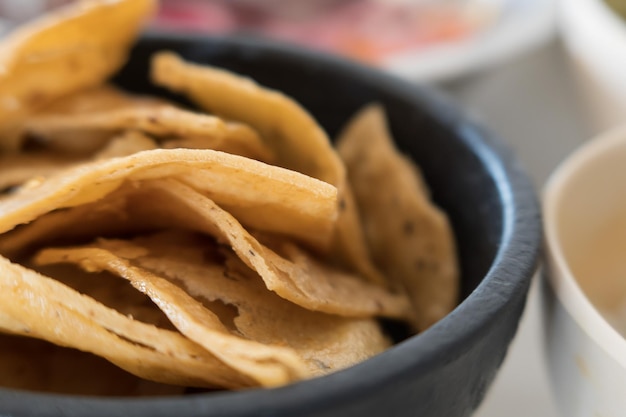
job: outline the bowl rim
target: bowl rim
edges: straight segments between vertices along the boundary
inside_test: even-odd
[[[626,369],[626,340],[602,315],[594,306],[580,286],[568,264],[560,242],[557,221],[559,214],[560,202],[569,187],[573,185],[577,174],[617,147],[626,147],[626,124],[611,129],[598,135],[578,148],[557,167],[548,180],[543,191],[544,232],[546,249],[547,265],[550,271],[547,275],[547,279],[556,297],[568,313],[582,329],[598,346],[609,354],[617,363]]]
[[[322,406],[320,398],[325,402],[357,400],[365,393],[376,391],[381,384],[390,383],[399,376],[432,371],[437,365],[462,356],[468,351],[468,341],[482,338],[503,315],[513,297],[527,294],[531,279],[538,266],[541,246],[542,227],[538,201],[533,184],[510,147],[481,125],[474,121],[446,96],[430,86],[417,84],[343,58],[281,42],[243,36],[215,36],[182,34],[163,32],[148,32],[136,42],[180,41],[193,43],[206,41],[223,43],[230,46],[282,53],[307,61],[334,67],[339,71],[354,73],[356,78],[382,84],[392,91],[426,107],[434,119],[449,125],[475,154],[491,177],[503,209],[502,228],[498,249],[491,266],[478,286],[449,314],[425,331],[398,344],[378,355],[354,366],[325,376],[270,389],[259,389],[191,395],[180,397],[139,398],[83,397],[0,389],[0,403],[22,401],[16,410],[27,412],[33,401],[45,403],[46,407],[40,407],[43,415],[52,415],[60,410],[72,409],[71,415],[110,413],[123,413],[127,415],[150,412],[156,415],[172,414],[190,406],[196,410],[192,415],[204,415],[210,410],[260,414],[265,410],[299,413],[304,409],[315,410]],[[462,318],[472,316],[471,322]]]

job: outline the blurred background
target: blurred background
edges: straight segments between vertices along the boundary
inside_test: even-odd
[[[552,0],[161,0],[161,8],[153,23],[155,29],[214,34],[228,33],[261,35],[347,56],[417,80],[438,80],[460,75],[517,53],[542,41],[551,29]],[[73,0],[0,0],[0,15],[5,30],[9,30],[12,24],[25,21],[45,10],[60,6]]]
[[[595,134],[623,122],[626,112],[626,0],[163,0],[150,29],[196,33],[264,36],[346,56],[416,82],[433,84],[463,106],[469,114],[497,134],[514,149],[528,170],[539,192],[550,174],[564,157]],[[519,331],[494,385],[475,417],[553,417],[557,415],[545,366],[539,323],[540,317],[535,279]],[[60,6],[69,0],[0,0],[0,33],[7,33],[16,23],[25,21],[47,9]]]

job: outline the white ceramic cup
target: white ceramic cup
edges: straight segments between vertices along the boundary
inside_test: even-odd
[[[626,416],[626,340],[623,336],[626,332],[626,236],[626,125],[610,131],[588,142],[564,161],[552,175],[544,191],[543,202],[546,254],[542,291],[547,361],[557,403],[564,417],[615,417]]]

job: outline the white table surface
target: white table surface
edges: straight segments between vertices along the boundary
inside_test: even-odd
[[[474,75],[441,86],[469,111],[513,147],[528,170],[539,192],[551,172],[566,155],[590,137],[593,129],[572,75],[564,48],[558,40],[553,40],[549,44],[506,63]],[[503,365],[484,402],[473,417],[557,417],[557,413],[549,384],[542,348],[537,283],[535,278],[519,329]]]

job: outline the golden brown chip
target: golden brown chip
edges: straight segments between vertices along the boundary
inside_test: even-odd
[[[92,130],[88,131],[75,129],[66,131],[50,130],[52,131],[30,132],[29,127],[32,121],[41,118],[77,118],[94,113],[100,113],[115,110],[138,107],[145,108],[158,107],[168,103],[164,100],[148,96],[131,95],[109,85],[103,85],[92,88],[84,89],[56,100],[45,106],[41,110],[25,119],[20,126],[19,134],[30,141],[25,143],[50,151],[73,155],[89,155],[103,149],[116,133],[106,130]]]
[[[165,100],[157,97],[144,95],[130,94],[111,85],[107,84],[102,84],[94,87],[82,89],[53,101],[49,104],[41,108],[38,112],[33,115],[34,117],[46,115],[67,116],[72,115],[96,113],[118,109],[139,106],[146,108],[152,106],[156,107],[169,103]]]
[[[357,276],[316,260],[314,254],[299,248],[282,238],[271,239],[273,250],[261,244],[231,215],[205,196],[176,180],[153,180],[123,188],[96,202],[64,211],[54,212],[40,218],[31,224],[0,237],[0,253],[13,259],[22,255],[36,243],[39,248],[59,241],[68,243],[85,240],[92,236],[106,236],[125,235],[145,231],[172,228],[197,231],[210,235],[231,247],[246,264],[260,275],[268,288],[282,297],[310,310],[350,317],[370,317],[377,316],[404,319],[410,316],[410,305],[404,293],[395,294],[384,288],[363,281]]]
[[[210,350],[217,349],[216,355],[236,367],[239,363],[245,372],[266,384],[279,381],[263,374],[259,363],[256,369],[240,355],[264,360],[265,366],[274,361],[280,362],[289,359],[277,348],[290,349],[306,364],[306,371],[299,370],[301,376],[320,375],[349,366],[384,350],[389,344],[374,319],[349,319],[308,311],[277,296],[266,289],[262,281],[236,257],[228,252],[222,253],[227,259],[226,266],[214,262],[215,254],[210,254],[210,245],[194,236],[169,233],[136,240],[132,243],[118,240],[101,241],[97,244],[75,249],[46,249],[36,257],[38,263],[61,262],[77,262],[87,270],[109,269],[130,280],[133,285],[153,298],[181,331]],[[207,311],[203,309],[180,288],[162,279],[164,278],[182,286],[189,294],[209,302],[206,308],[211,309],[217,301],[233,307],[237,312],[225,314],[221,307],[223,328],[208,322]],[[251,352],[244,348],[244,341],[249,344],[253,341],[267,344],[267,348]],[[204,322],[204,327],[195,327],[196,322]],[[224,331],[231,327],[228,339]]]
[[[284,233],[314,244],[323,244],[331,236],[336,216],[336,189],[329,184],[295,172],[272,166],[247,158],[210,150],[162,149],[142,152],[121,158],[117,158],[81,165],[26,189],[22,189],[0,201],[0,232],[5,232],[20,224],[27,223],[53,210],[85,204],[99,199],[119,188],[124,182],[167,177],[175,177],[201,191],[234,214],[243,223],[262,230]]]
[[[87,353],[60,347],[36,339],[5,335],[0,335],[0,386],[6,388],[77,395],[112,396],[147,396],[178,395],[184,393],[184,387],[157,383],[139,378],[122,370],[103,359]]]
[[[252,381],[227,366],[199,346],[177,333],[161,329],[133,320],[58,282],[0,257],[0,330],[11,333],[46,340],[60,346],[72,347],[87,352],[93,353],[142,378],[176,385],[205,386],[221,386],[234,388],[255,385]]]
[[[265,145],[256,132],[244,124],[232,122],[226,122],[226,133],[223,138],[206,136],[195,136],[183,138],[176,138],[164,141],[162,147],[167,149],[178,148],[203,149],[211,149],[248,157],[269,163],[273,162],[275,158],[269,147]]]
[[[55,99],[78,90],[100,84],[121,67],[126,60],[130,47],[143,23],[153,12],[157,3],[153,0],[122,0],[110,1],[100,1],[78,2],[59,9],[21,27],[4,38],[0,44],[0,64],[3,70],[0,76],[0,145],[7,150],[19,148],[19,137],[13,129],[18,129],[21,118]]]
[[[53,244],[69,244],[91,240],[94,236],[105,237],[114,237],[157,230],[163,227],[159,220],[150,215],[146,216],[141,212],[134,213],[133,205],[140,207],[149,206],[156,193],[144,192],[134,184],[126,184],[108,195],[94,202],[70,208],[56,210],[39,217],[31,223],[21,225],[10,231],[0,235],[0,254],[14,261],[21,260],[34,250]]]
[[[130,130],[122,133],[112,138],[109,143],[107,143],[105,147],[101,149],[94,155],[93,159],[100,160],[131,155],[143,151],[157,149],[158,146],[154,140],[139,131]]]
[[[6,190],[12,188],[18,187],[27,181],[34,178],[43,178],[55,173],[62,169],[76,164],[79,160],[74,157],[70,157],[63,155],[44,153],[39,152],[34,153],[0,156],[0,190]]]
[[[40,264],[60,262],[75,262],[89,272],[105,270],[115,273],[130,281],[135,288],[151,297],[182,333],[206,349],[234,369],[254,379],[264,386],[276,386],[307,377],[308,373],[303,363],[290,348],[279,345],[267,345],[242,337],[229,329],[217,315],[187,294],[184,290],[155,274],[144,269],[133,266],[128,260],[143,256],[148,256],[149,252],[138,246],[126,245],[121,241],[102,242],[92,247],[43,250],[34,260]],[[204,270],[206,280],[210,279],[211,271]],[[170,246],[169,251],[177,250],[176,246]]]
[[[397,285],[404,286],[413,302],[414,323],[419,330],[425,329],[440,319],[456,306],[458,294],[458,268],[452,230],[445,214],[430,201],[416,167],[396,150],[387,128],[383,110],[378,106],[370,106],[359,113],[347,127],[338,142],[338,149],[348,168],[349,178],[353,187],[364,224],[364,229],[375,261]]]
[[[53,152],[40,151],[0,156],[0,190],[7,190],[13,192],[29,181],[41,182],[46,178],[57,174],[64,169],[68,169],[90,159],[105,159],[130,155],[138,152],[157,148],[156,143],[148,137],[138,132],[129,131],[112,138],[111,142],[93,156],[88,158],[74,155],[66,155]]]
[[[252,80],[220,69],[185,62],[173,53],[164,52],[155,55],[152,65],[152,78],[155,83],[187,95],[204,109],[227,118],[245,123],[257,130],[275,154],[277,164],[303,173],[335,185],[338,190],[340,209],[332,250],[339,258],[362,274],[366,279],[379,284],[385,283],[383,277],[370,262],[352,194],[346,181],[345,169],[324,131],[314,119],[294,100],[277,91],[261,87]]]
[[[279,250],[280,255],[260,243],[231,215],[205,196],[190,187],[175,180],[159,180],[142,183],[141,188],[143,192],[148,192],[150,197],[132,196],[133,202],[128,205],[128,213],[139,222],[143,219],[152,219],[154,226],[182,228],[206,233],[231,247],[244,262],[261,276],[267,288],[285,299],[311,310],[351,317],[364,317],[383,316],[395,318],[407,318],[410,313],[410,305],[404,294],[394,294],[382,287],[365,282],[356,276],[316,260],[313,255],[282,239],[274,239],[274,247]]]
[[[245,125],[225,121],[217,117],[181,109],[168,104],[149,102],[142,104],[138,98],[137,102],[130,101],[131,105],[120,106],[107,110],[61,114],[47,112],[28,119],[24,125],[24,130],[46,142],[55,142],[60,146],[70,138],[72,142],[88,143],[95,138],[100,142],[104,132],[112,133],[127,130],[136,130],[160,137],[167,138],[172,136],[196,143],[198,148],[220,150],[238,154],[267,162],[273,158],[271,152],[254,131]]]
[[[293,100],[279,92],[265,89],[250,80],[221,69],[187,63],[172,53],[165,53],[156,54],[153,61],[152,79],[157,84],[188,95],[205,110],[229,119],[245,123],[257,130],[276,154],[277,164],[309,175],[335,185],[343,181],[344,173],[342,165],[325,133],[312,117]]]
[[[158,307],[145,295],[135,290],[127,281],[119,279],[107,272],[103,272],[95,276],[73,265],[61,264],[39,266],[27,261],[23,265],[47,277],[51,278],[108,307],[129,318],[167,330],[175,330],[172,324]]]

